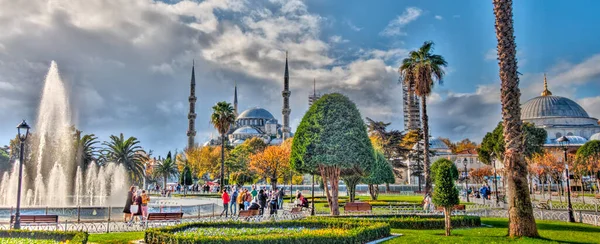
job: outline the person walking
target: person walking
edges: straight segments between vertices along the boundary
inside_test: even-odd
[[[267,200],[267,196],[265,192],[261,189],[258,193],[258,197],[257,195],[259,206],[260,204],[260,210],[259,214],[262,215],[264,214],[264,210],[266,207]]]
[[[245,190],[245,194],[244,205],[245,209],[248,210],[250,205],[251,205],[252,200],[253,202],[253,198],[252,196],[248,190]]]
[[[142,198],[141,206],[142,210],[142,218],[144,221],[147,220],[148,212],[148,206],[150,199],[149,195],[147,194],[145,190],[142,190],[141,198]]]
[[[238,196],[238,192],[236,187],[234,187],[231,195],[230,202],[230,211],[233,217],[234,216],[237,214],[237,208],[238,204],[236,204]]]
[[[432,202],[431,202],[432,200],[429,194],[427,194],[424,199],[423,202],[423,210],[428,211],[430,210]]]
[[[257,198],[256,198],[258,193],[256,189],[256,186],[254,185],[252,185],[252,191],[250,192],[252,197],[252,198],[257,200]]]
[[[220,215],[221,217],[225,212],[225,216],[228,217],[228,206],[230,199],[230,197],[227,191],[228,190],[223,190],[222,196],[223,206],[223,210]]]
[[[132,204],[130,209],[131,215],[129,223],[129,226],[133,225],[135,223],[135,219],[136,217],[139,218],[142,216],[142,210],[141,206],[142,204],[142,200],[141,193],[137,193],[133,195],[133,204]],[[143,221],[139,221],[141,222],[139,223],[143,225]]]
[[[285,193],[285,189],[284,188],[280,188],[277,195],[278,197],[278,201],[277,203],[278,209],[283,209],[283,201]]]
[[[135,191],[135,186],[131,186],[129,191],[128,191],[125,205],[123,211],[124,214],[123,219],[125,223],[128,223],[129,218],[131,215],[131,209],[130,211],[131,206],[133,203],[133,199]]]

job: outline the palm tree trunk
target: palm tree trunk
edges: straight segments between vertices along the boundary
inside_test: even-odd
[[[426,96],[421,96],[421,104],[422,122],[423,132],[424,148],[423,163],[425,183],[425,190],[424,195],[430,194],[432,185],[430,173],[429,145],[429,131],[428,120],[426,100]]]
[[[512,13],[512,0],[493,0],[495,19],[495,27],[498,43],[497,47],[500,78],[501,82],[501,92],[502,112],[504,131],[505,152],[504,163],[507,170],[507,192],[509,204],[509,236],[514,237],[528,236],[529,237],[535,237],[539,236],[536,225],[529,193],[527,189],[527,166],[523,154],[524,150],[521,115],[519,81],[517,69],[516,48],[514,33]]]
[[[225,134],[222,134],[221,137],[221,161],[220,180],[220,189],[222,193],[223,191],[225,186],[224,185],[224,162],[225,144]]]

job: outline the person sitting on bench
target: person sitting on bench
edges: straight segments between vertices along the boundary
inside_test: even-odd
[[[308,208],[308,200],[300,193],[298,193],[298,197],[296,201],[296,207],[307,208]]]
[[[253,200],[250,205],[248,209],[249,210],[258,210],[260,209],[260,205]]]

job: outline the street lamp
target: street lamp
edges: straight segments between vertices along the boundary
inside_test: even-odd
[[[20,142],[19,163],[19,176],[18,180],[17,199],[16,211],[15,215],[15,219],[13,229],[20,229],[20,200],[21,196],[22,178],[22,171],[24,156],[24,148],[25,142],[29,134],[30,127],[24,119],[17,127],[18,131],[18,137]]]
[[[315,176],[313,173],[312,178],[311,195],[312,196],[311,209],[311,216],[314,216],[315,214],[314,199],[315,201],[314,190]]]
[[[568,208],[569,222],[575,222],[574,217],[571,201],[571,197],[570,190],[571,192],[570,185],[570,181],[568,165],[567,160],[568,160],[567,153],[569,143],[569,139],[565,136],[561,136],[563,137],[558,138],[557,141],[562,148],[564,152],[564,157],[566,174],[567,182],[567,188],[568,204]]]
[[[463,162],[464,168],[464,172],[465,186],[466,198],[467,202],[470,202],[469,198],[468,185],[468,179],[467,166],[467,162],[468,162],[467,158],[464,158]]]

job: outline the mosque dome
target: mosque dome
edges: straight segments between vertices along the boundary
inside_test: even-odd
[[[264,119],[268,120],[275,119],[273,115],[268,111],[262,108],[255,107],[244,111],[238,116],[238,119],[252,118],[255,119]]]
[[[558,96],[549,95],[547,96],[540,96],[532,99],[526,102],[522,107],[522,113],[521,117],[523,120],[530,119],[540,118],[545,117],[568,117],[589,118],[589,116],[585,110],[581,106],[575,102],[567,98]]]
[[[589,141],[585,138],[580,136],[565,136],[569,141],[569,145],[571,145],[576,146],[574,145],[580,146],[584,144]],[[547,146],[560,146],[560,143],[556,140],[558,139],[547,139],[546,143],[544,144]]]
[[[244,126],[235,130],[232,134],[237,135],[235,134],[253,135],[260,135],[261,133],[256,129],[252,127],[248,126]]]
[[[592,140],[600,140],[600,132],[598,133],[597,133],[591,136],[589,140],[591,141]]]
[[[548,89],[546,77],[544,74],[544,90],[540,96],[531,99],[522,105],[521,118],[523,120],[552,117],[586,118],[589,118],[588,113],[578,104],[572,100],[567,98],[553,95]]]

